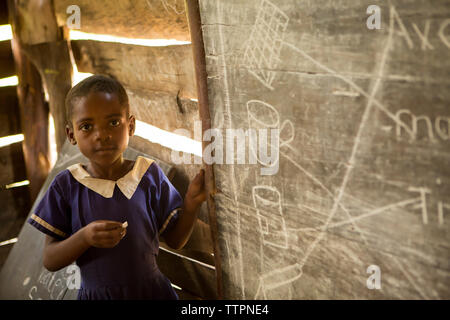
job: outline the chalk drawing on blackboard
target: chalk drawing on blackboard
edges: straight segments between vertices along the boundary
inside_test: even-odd
[[[240,283],[241,295],[245,298],[245,290],[244,269],[242,253],[242,244],[240,234],[241,212],[239,208],[237,199],[238,195],[235,173],[234,166],[230,166],[228,173],[228,182],[227,184],[231,186],[231,198],[236,209],[236,227],[238,234],[236,241],[237,256],[237,263],[233,267],[236,271],[236,277],[239,277],[239,280],[234,283]],[[227,128],[232,128],[232,118],[230,97],[228,80],[227,63],[225,56],[225,54],[220,54],[223,84],[224,100],[225,109],[219,104],[218,112],[222,111],[224,122]],[[226,52],[224,42],[225,44],[223,33],[223,25],[219,24],[218,28],[219,36],[220,49],[222,53]],[[218,2],[216,6],[218,17],[220,17],[224,11],[224,2]]]
[[[264,245],[269,245],[284,249],[288,249],[288,243],[285,219],[284,220],[280,193],[276,188],[269,186],[254,186],[252,189],[252,194],[254,206],[257,210],[257,217],[261,234],[262,234]]]
[[[180,7],[184,8],[180,10],[177,9],[177,4],[178,0],[161,0],[162,3],[165,9],[168,13],[170,13],[169,9],[170,9],[178,15],[184,14],[185,10],[184,7],[184,3],[182,0],[180,3]],[[147,0],[147,4],[148,2],[148,0]]]
[[[263,0],[257,13],[256,20],[252,28],[249,39],[245,46],[244,57],[244,63],[247,67],[249,72],[253,75],[265,86],[271,90],[274,89],[272,85],[275,77],[275,73],[269,69],[275,69],[280,61],[280,55],[285,31],[289,21],[289,17],[275,5],[269,1]]]
[[[280,156],[291,163],[324,190],[333,201],[333,206],[330,211],[325,213],[327,221],[318,228],[310,228],[320,233],[305,253],[294,266],[299,272],[292,279],[296,280],[300,278],[302,269],[311,254],[329,229],[352,224],[357,228],[356,223],[364,219],[384,213],[391,213],[397,209],[408,208],[423,210],[423,196],[404,200],[371,210],[357,216],[352,216],[343,205],[346,196],[350,196],[346,190],[347,184],[350,184],[350,176],[356,164],[355,156],[362,138],[361,133],[366,127],[368,117],[372,115],[375,108],[388,116],[393,122],[399,132],[411,136],[415,136],[414,128],[385,106],[377,98],[382,81],[392,77],[388,75],[384,75],[384,71],[389,51],[393,43],[393,22],[396,17],[391,15],[389,33],[385,46],[382,50],[381,58],[375,71],[369,76],[372,81],[371,89],[366,91],[359,86],[350,78],[326,66],[297,47],[282,40],[282,45],[293,50],[331,76],[351,86],[348,90],[334,91],[333,95],[354,98],[361,96],[367,99],[358,129],[358,133],[354,136],[354,140],[350,157],[341,162],[345,173],[341,184],[336,193],[332,192],[316,177],[305,169],[297,158],[298,154],[292,144],[295,133],[293,125],[285,120],[281,126],[280,135]],[[232,281],[240,285],[244,299],[246,294],[244,288],[246,281],[243,269],[243,248],[241,244],[240,217],[240,204],[236,203],[238,194],[235,183],[233,197],[236,205],[236,214],[237,237],[227,239],[227,250],[238,249],[232,269],[235,273],[231,276],[241,281]],[[265,74],[258,74],[259,60],[249,51],[250,39],[245,45],[246,50],[243,59],[247,66],[251,66],[250,75],[255,77],[264,87],[274,90],[275,82],[273,69],[266,67]],[[276,288],[282,275],[280,267],[258,275],[259,284],[257,288],[256,298],[267,298],[270,290]],[[225,100],[226,111],[224,113],[228,127],[232,129],[230,106],[230,98],[228,90],[227,67],[224,53],[220,57],[222,61]],[[428,298],[426,294],[419,288],[412,277],[406,273],[399,260],[396,260],[405,276],[422,297]],[[444,210],[450,209],[450,205],[445,204],[441,201],[438,205],[438,222],[443,221]],[[443,139],[450,139],[448,131],[445,127],[445,119],[439,119],[440,125],[436,131],[441,128]],[[240,179],[235,176],[234,168],[228,171],[229,184],[233,184]],[[222,53],[228,52],[224,49],[224,44],[221,25],[219,25],[219,34]],[[349,218],[342,221],[336,220],[338,210],[344,212]],[[300,229],[286,227],[286,234],[289,236]],[[386,126],[383,130],[396,133],[391,127]],[[255,24],[252,30],[258,30],[264,26]],[[219,16],[226,12],[217,6]],[[360,235],[367,245],[363,232],[358,228]],[[260,231],[268,233],[268,228],[260,227]],[[278,118],[275,122],[279,125],[282,119]],[[253,36],[255,40],[263,37]],[[261,55],[264,53],[259,50],[257,54]],[[266,5],[269,1],[262,1]],[[254,120],[253,115],[248,118]],[[269,113],[269,119],[273,118]],[[428,121],[422,121],[428,125]],[[257,183],[257,187],[263,187]],[[286,281],[285,284],[293,282]],[[263,254],[260,259],[264,259]]]
[[[295,129],[292,123],[289,119],[283,121],[280,127],[280,117],[279,113],[275,107],[263,101],[257,100],[251,100],[247,102],[248,124],[249,128],[280,128],[280,148],[280,155],[284,157],[291,162],[324,191],[332,199],[334,199],[334,195],[319,179],[309,172],[289,155],[288,149],[291,151],[296,152],[296,148],[290,144],[294,140],[295,134]],[[339,207],[344,211],[349,218],[351,218],[349,211],[339,202]],[[365,242],[367,242],[362,232],[356,224],[352,226],[358,231]],[[256,150],[252,150],[252,146],[250,144],[250,151],[255,153],[254,156],[256,156]]]
[[[414,142],[422,138],[422,136],[427,140],[431,142],[438,142],[440,137],[444,141],[450,139],[450,117],[445,117],[437,116],[433,122],[428,115],[423,115],[417,116],[407,109],[399,109],[395,115],[398,119],[396,127],[396,136],[398,140],[402,139],[403,133],[402,127],[397,124],[401,121],[402,115],[405,120],[402,120],[404,124],[408,118],[410,125],[410,131],[408,132],[409,140],[410,142]],[[426,129],[424,130],[420,130],[425,132],[425,134],[419,134],[419,129]],[[434,132],[436,132],[437,138],[434,133]]]
[[[323,231],[327,231],[332,228],[335,228],[345,226],[357,221],[378,215],[384,213],[392,212],[394,209],[403,208],[409,206],[413,206],[415,207],[420,206],[423,200],[420,196],[413,198],[407,199],[378,208],[374,209],[370,211],[351,218],[350,219],[332,223],[328,224],[329,225],[324,224],[319,227],[313,228],[309,227],[305,228],[287,228],[287,232],[297,232],[316,231],[318,230]]]
[[[256,147],[256,137],[251,138],[251,134],[248,138],[253,140],[253,142],[249,144],[249,151],[252,159],[256,159],[257,162],[266,167],[265,169],[275,168],[278,172],[279,160],[279,155],[277,152],[279,149],[279,142],[273,138],[279,137],[279,113],[274,107],[269,104],[259,100],[249,100],[246,104],[249,129],[260,129],[267,130],[270,134],[271,138],[269,143],[267,140],[261,141],[268,138],[265,133],[260,133],[258,140],[259,140],[258,147]],[[267,151],[269,150],[269,146],[271,151],[271,155],[269,158]],[[265,150],[262,150],[262,146],[265,146]],[[274,132],[272,129],[278,130]]]
[[[295,264],[291,265],[268,272],[264,274],[259,277],[259,284],[254,299],[269,299],[268,295],[271,289],[272,290],[280,287],[285,286],[298,279],[302,276],[302,270],[299,264]],[[287,297],[285,298],[289,299],[292,297]]]
[[[372,112],[372,108],[374,104],[376,95],[381,83],[381,79],[383,78],[384,71],[389,51],[391,49],[393,36],[393,20],[391,19],[389,34],[383,51],[381,60],[375,75],[376,79],[371,91],[370,95],[367,96],[368,100],[363,113],[360,124],[353,143],[353,147],[349,159],[345,162],[349,164],[346,168],[345,173],[338,191],[338,193],[334,200],[332,208],[324,225],[325,229],[322,231],[308,248],[306,253],[300,262],[300,266],[303,267],[312,252],[325,235],[325,231],[328,227],[336,214],[345,192],[351,174],[355,165],[356,155],[361,142],[361,137],[370,116]],[[383,109],[387,109],[383,105]]]

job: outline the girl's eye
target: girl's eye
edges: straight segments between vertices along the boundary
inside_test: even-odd
[[[120,120],[112,120],[110,123],[111,126],[115,127],[119,125],[120,125]]]
[[[85,131],[89,131],[92,127],[92,125],[88,124],[84,124],[80,126],[80,130]]]

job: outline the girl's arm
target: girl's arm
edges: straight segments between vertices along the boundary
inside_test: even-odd
[[[113,221],[103,220],[99,220],[93,222],[82,228],[65,240],[59,241],[50,236],[47,236],[43,255],[43,263],[45,268],[52,272],[59,270],[72,263],[86,251],[91,246],[102,248],[111,248],[117,245],[126,233],[126,228],[122,228],[122,223]]]
[[[164,238],[166,243],[173,249],[181,249],[189,239],[196,221],[198,210],[203,202],[206,200],[206,193],[204,179],[204,170],[202,169],[196,176],[190,184],[188,188],[180,215],[176,224],[171,230],[166,231]]]

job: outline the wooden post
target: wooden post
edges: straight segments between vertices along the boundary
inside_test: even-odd
[[[22,50],[20,42],[15,31],[18,20],[14,0],[8,0],[9,16],[13,31],[12,50],[17,74],[19,81],[17,89],[21,120],[21,125],[24,136],[23,147],[24,158],[26,167],[27,175],[30,182],[30,199],[32,203],[35,200],[39,191],[47,176],[50,169],[49,139],[48,128],[49,109],[45,101],[43,88],[41,78],[39,72],[27,57]]]
[[[209,109],[206,70],[206,63],[203,39],[201,27],[201,21],[198,0],[186,0],[186,6],[193,53],[194,64],[198,98],[200,118],[202,122],[202,133],[211,128],[211,121]],[[218,298],[222,299],[223,295],[222,284],[221,259],[220,250],[218,243],[218,233],[214,199],[213,197],[216,192],[213,165],[204,164],[205,170],[205,180],[207,191],[209,195],[207,200],[209,215],[209,221],[213,243]],[[207,142],[203,141],[203,151],[207,145]]]
[[[53,1],[49,0],[33,1],[35,0],[9,0],[11,4],[14,4],[14,21],[13,30],[14,36],[20,43],[21,49],[33,63],[39,72],[47,90],[49,98],[49,108],[54,120],[57,151],[60,151],[66,139],[65,130],[65,109],[64,104],[65,96],[71,87],[72,69],[67,41],[64,40],[63,28],[59,28],[56,19],[53,6]]]

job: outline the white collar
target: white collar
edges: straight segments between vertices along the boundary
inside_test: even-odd
[[[129,199],[131,199],[139,184],[143,176],[153,162],[154,160],[140,156],[138,156],[132,170],[116,181],[97,178],[92,177],[82,166],[80,163],[75,164],[67,168],[71,173],[72,175],[77,181],[93,191],[101,195],[106,198],[112,198],[114,190],[116,184],[125,196]]]

